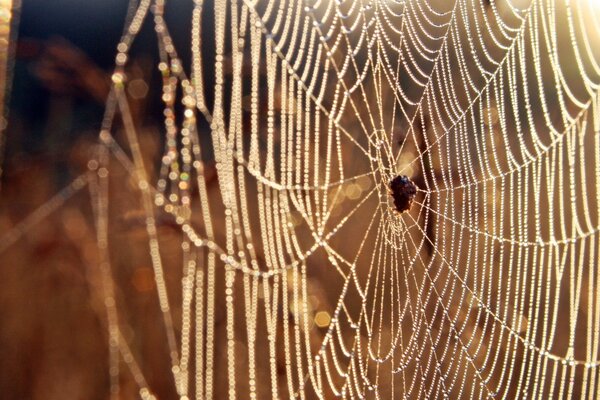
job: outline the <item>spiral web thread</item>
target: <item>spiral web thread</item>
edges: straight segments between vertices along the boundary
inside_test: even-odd
[[[139,190],[176,390],[181,398],[212,399],[225,392],[231,398],[546,398],[598,399],[600,352],[600,215],[600,15],[591,2],[549,1],[295,1],[218,1],[208,7],[195,0],[191,35],[192,67],[182,66],[163,17],[164,0],[132,1],[130,17],[116,56],[116,67],[100,138],[103,144],[89,164],[90,170],[7,235],[2,250],[88,183],[95,215],[108,330],[112,395],[118,398],[121,361],[132,372],[144,400],[155,397],[122,333],[109,254],[108,203],[109,161],[113,156],[126,168]],[[150,183],[127,98],[125,67],[130,46],[146,19],[155,25],[161,57],[166,143],[158,180]],[[156,226],[158,213],[168,213],[181,228],[183,260],[181,326],[174,321]],[[419,189],[411,209],[401,214],[394,210],[387,183],[397,175],[409,175]],[[113,122],[118,111],[126,134],[128,153],[112,138]],[[207,64],[202,40],[214,40],[214,67]],[[210,124],[210,144],[207,152],[198,127],[200,119]],[[203,33],[203,12],[214,18],[214,36]],[[209,184],[207,154],[214,156],[217,183]],[[216,330],[215,314],[225,315],[223,335]]]

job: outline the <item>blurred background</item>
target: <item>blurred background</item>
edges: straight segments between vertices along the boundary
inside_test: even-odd
[[[97,256],[94,222],[87,188],[66,199],[58,197],[64,205],[21,235],[18,224],[86,170],[88,161],[95,147],[109,89],[116,47],[120,39],[128,10],[128,2],[123,0],[84,1],[72,0],[24,0],[14,10],[12,23],[13,55],[9,61],[7,79],[13,79],[8,98],[8,124],[4,133],[2,188],[0,198],[0,237],[9,232],[18,232],[14,243],[4,243],[0,263],[0,399],[109,399],[106,329],[102,300],[98,295]],[[161,323],[152,269],[145,250],[147,242],[138,199],[131,190],[112,190],[110,202],[117,205],[114,232],[122,246],[115,251],[115,270],[124,297],[135,299],[123,312],[129,323],[125,332],[142,364],[146,378],[159,398],[173,398],[174,392],[163,329],[152,329]],[[146,155],[157,156],[161,145],[160,73],[156,68],[158,53],[153,27],[146,23],[132,50],[127,72],[130,77],[128,88],[135,124],[139,126]],[[167,19],[171,21],[173,38],[189,44],[189,15],[193,2],[168,2]],[[138,389],[131,377],[123,377],[122,398],[138,398]],[[166,245],[178,248],[180,243],[168,242],[173,229],[162,226]],[[180,287],[180,276],[169,276],[169,283]],[[189,60],[189,46],[182,46],[182,59]],[[176,265],[177,259],[168,259],[165,267]],[[140,248],[140,254],[124,250]],[[124,171],[120,171],[122,179],[127,182]],[[115,168],[114,175],[118,180],[119,170]]]

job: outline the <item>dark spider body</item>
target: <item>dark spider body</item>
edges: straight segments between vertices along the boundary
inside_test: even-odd
[[[417,191],[416,185],[406,176],[402,176],[398,175],[390,181],[389,186],[391,193],[390,193],[394,200],[394,204],[398,212],[401,213],[411,208],[412,203]]]

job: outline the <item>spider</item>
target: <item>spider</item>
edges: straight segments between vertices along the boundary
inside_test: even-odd
[[[410,208],[417,191],[417,188],[410,178],[404,175],[398,175],[390,181],[389,186],[390,190],[390,194],[393,198],[397,212],[402,213]]]

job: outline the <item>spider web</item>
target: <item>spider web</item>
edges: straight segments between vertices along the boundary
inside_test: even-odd
[[[155,398],[123,334],[111,264],[108,207],[110,159],[118,160],[138,186],[176,390],[181,399],[240,398],[568,398],[597,399],[600,375],[600,275],[598,268],[600,245],[600,96],[600,17],[591,2],[547,1],[252,1],[216,1],[208,7],[194,0],[191,35],[192,66],[183,66],[163,18],[164,0],[132,1],[127,26],[118,48],[113,83],[100,136],[102,144],[83,175],[4,237],[2,251],[87,183],[92,193],[110,349],[111,392],[118,398],[121,362],[133,373],[143,399]],[[125,67],[132,42],[146,19],[155,25],[160,49],[166,140],[158,178],[152,182],[129,108]],[[172,296],[165,282],[164,255],[157,235],[157,218],[166,213],[181,227],[182,274],[180,326],[173,321]],[[387,185],[397,175],[408,175],[418,188],[410,211],[397,213]],[[128,141],[124,149],[113,137],[113,122],[119,114]],[[214,35],[204,35],[203,12],[214,20]],[[214,39],[214,55],[201,42]],[[210,141],[200,127],[210,123]]]

